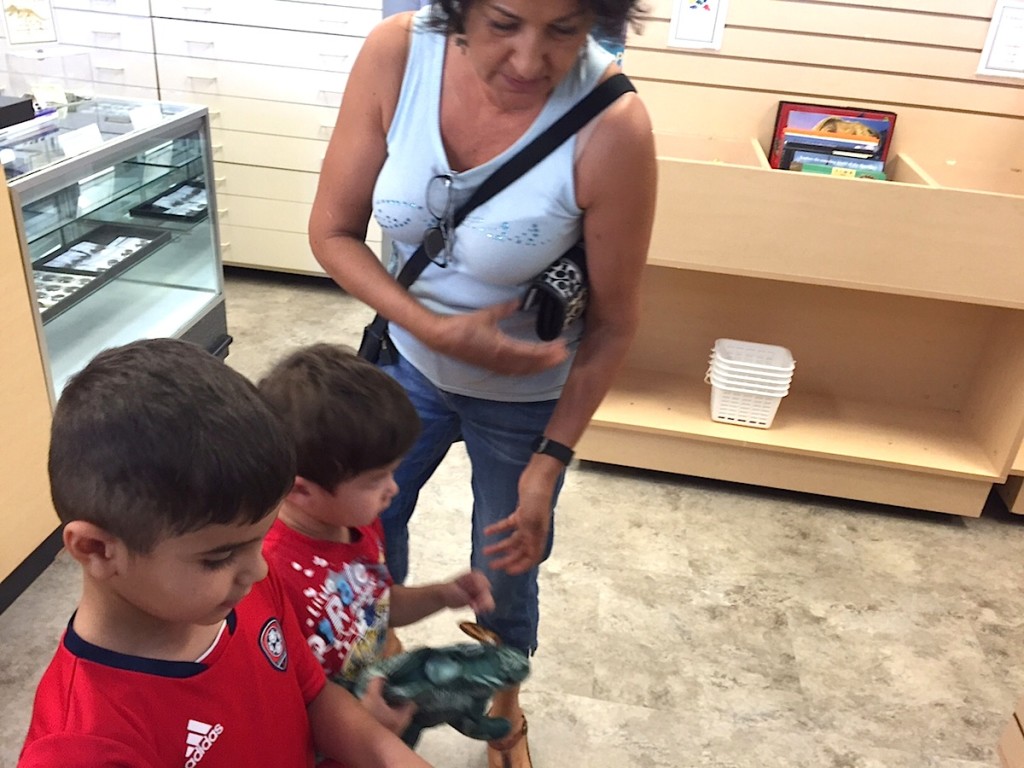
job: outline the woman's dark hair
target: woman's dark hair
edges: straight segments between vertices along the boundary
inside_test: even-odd
[[[594,14],[593,32],[599,34],[608,34],[614,36],[621,33],[628,22],[635,30],[639,29],[638,16],[647,10],[640,0],[579,0],[580,4]],[[465,33],[465,14],[479,0],[434,0],[429,23],[431,27],[449,35]]]
[[[132,551],[147,555],[161,539],[193,532],[212,524],[232,525],[258,522],[275,509],[294,481],[294,454],[283,428],[250,381],[198,346],[173,339],[152,339],[101,352],[69,382],[59,399],[53,418],[48,464],[52,499],[61,521],[87,520],[121,539]]]
[[[366,471],[382,468],[402,457],[411,447],[420,433],[421,423],[415,408],[398,382],[373,364],[357,356],[353,349],[339,345],[319,343],[295,351],[279,362],[258,384],[259,392],[291,435],[297,459],[297,474],[332,492],[339,483]]]

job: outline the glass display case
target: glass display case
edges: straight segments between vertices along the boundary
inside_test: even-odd
[[[173,337],[189,339],[223,358],[230,342],[226,326],[211,160],[207,109],[203,106],[94,98],[0,132],[0,156],[17,219],[18,245],[34,295],[53,399],[57,399],[67,380],[100,350],[142,338]]]

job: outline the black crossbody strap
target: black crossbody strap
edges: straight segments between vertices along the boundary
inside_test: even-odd
[[[453,219],[453,228],[458,226],[471,211],[491,198],[524,174],[556,149],[620,96],[628,92],[635,92],[635,88],[626,75],[619,72],[598,85],[541,134],[491,174],[455,213]],[[396,278],[397,283],[406,289],[415,281],[430,262],[422,243],[403,266]],[[389,320],[377,313],[363,335],[382,340]]]
[[[524,174],[556,149],[620,96],[636,90],[626,75],[619,73],[609,78],[597,86],[540,135],[491,174],[455,213],[453,219],[453,228],[458,226],[471,211],[491,198]],[[422,244],[403,267],[396,279],[399,284],[408,289],[430,261]]]

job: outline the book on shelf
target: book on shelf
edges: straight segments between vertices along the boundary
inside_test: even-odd
[[[838,153],[832,154],[802,150],[795,150],[789,162],[790,165],[798,163],[803,164],[813,164],[860,170],[869,170],[879,172],[884,171],[884,162],[875,159],[848,156],[844,153]]]
[[[859,169],[811,163],[803,163],[793,162],[789,169],[794,171],[851,178],[862,178],[878,180],[886,180],[886,174],[882,170]]]
[[[786,128],[783,133],[783,140],[784,144],[792,142],[807,145],[864,152],[875,154],[879,151],[880,141],[876,137],[830,132]]]

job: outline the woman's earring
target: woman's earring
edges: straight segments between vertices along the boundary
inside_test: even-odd
[[[454,40],[455,44],[461,51],[464,56],[468,45],[468,41],[464,35],[457,35]]]

